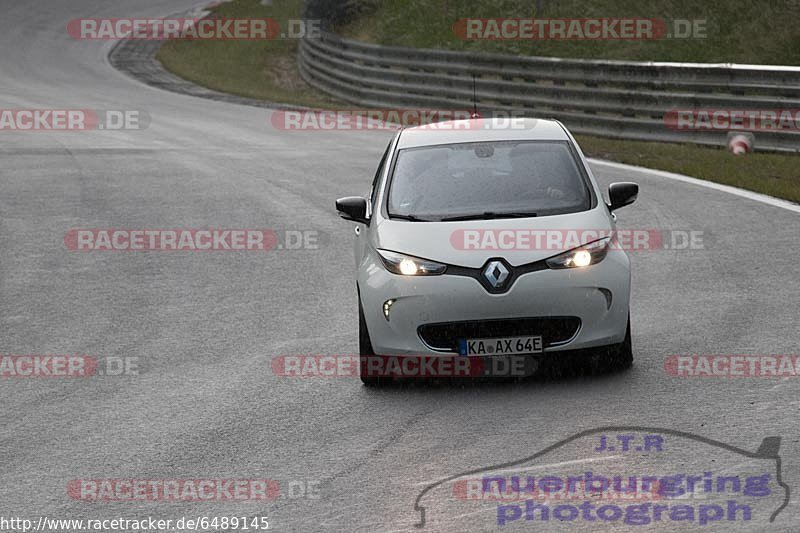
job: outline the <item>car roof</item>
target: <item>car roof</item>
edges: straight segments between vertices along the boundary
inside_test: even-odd
[[[427,125],[405,128],[401,132],[397,147],[399,149],[455,143],[498,141],[568,141],[569,137],[562,125],[558,121],[541,119],[516,117],[506,118],[483,118],[445,121]]]

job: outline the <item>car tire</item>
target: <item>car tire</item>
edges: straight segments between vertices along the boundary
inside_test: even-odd
[[[596,376],[611,372],[624,370],[630,368],[633,362],[630,322],[628,317],[625,339],[621,343],[594,348],[584,349],[573,351],[562,351],[545,353],[541,360],[541,365],[537,373],[540,377],[547,379],[561,379],[582,376]]]
[[[628,369],[633,365],[633,357],[631,333],[630,318],[629,316],[627,322],[626,335],[624,341],[618,345],[616,353],[611,362],[613,367],[620,370]]]
[[[609,373],[626,370],[632,366],[633,359],[630,324],[630,318],[628,318],[625,337],[622,343],[590,349],[586,355],[578,357],[579,361],[575,365],[573,369],[577,375],[582,375],[597,376]]]
[[[631,367],[633,363],[633,358],[631,334],[630,317],[628,317],[625,337],[622,343],[614,345],[608,347],[606,352],[605,357],[601,358],[603,365],[599,370],[599,373],[625,370]]]
[[[363,309],[359,296],[359,350],[359,363],[360,377],[362,382],[365,386],[374,387],[385,385],[388,381],[386,377],[381,377],[367,376],[365,371],[369,358],[376,355],[373,349],[369,335]]]

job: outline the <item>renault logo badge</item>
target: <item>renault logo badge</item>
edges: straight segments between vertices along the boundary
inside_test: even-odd
[[[509,271],[501,261],[493,260],[487,264],[483,271],[483,275],[488,282],[493,288],[497,289],[503,286],[503,285],[509,276]]]

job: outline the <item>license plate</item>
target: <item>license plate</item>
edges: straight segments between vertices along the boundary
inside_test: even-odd
[[[515,355],[526,354],[539,353],[543,351],[542,344],[542,336],[523,336],[521,337],[487,338],[483,339],[459,339],[458,343],[459,353],[462,356]]]

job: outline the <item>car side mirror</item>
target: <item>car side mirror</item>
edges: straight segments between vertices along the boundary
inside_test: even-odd
[[[639,189],[638,184],[630,182],[618,182],[610,184],[608,193],[609,195],[610,205],[608,206],[611,211],[631,204],[637,199]]]
[[[370,220],[366,217],[367,207],[367,200],[362,197],[345,197],[336,200],[336,208],[340,215],[343,219],[361,223],[368,224]]]

